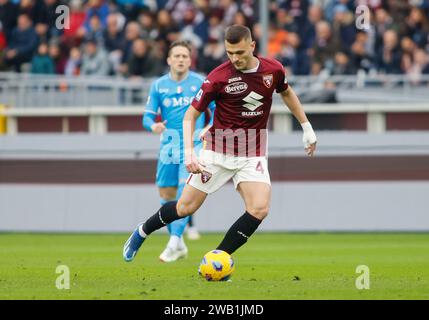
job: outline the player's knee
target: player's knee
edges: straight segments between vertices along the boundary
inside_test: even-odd
[[[257,218],[257,219],[262,220],[268,215],[269,210],[269,206],[267,205],[261,205],[259,206],[253,206],[247,210],[250,214]]]
[[[183,217],[191,215],[196,211],[196,207],[194,206],[192,202],[187,202],[181,201],[179,200],[177,204],[177,214],[181,217]]]

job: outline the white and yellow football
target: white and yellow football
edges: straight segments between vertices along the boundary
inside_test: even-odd
[[[212,250],[205,254],[200,264],[198,272],[202,277],[208,281],[227,281],[230,277],[234,271],[235,267],[234,262],[231,256],[227,252],[220,250]]]

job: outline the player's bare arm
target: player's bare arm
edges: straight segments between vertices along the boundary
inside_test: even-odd
[[[308,156],[313,156],[316,148],[317,140],[316,136],[301,104],[298,97],[289,85],[288,89],[280,93],[281,97],[284,102],[301,125],[303,129],[303,141],[306,152]]]
[[[199,163],[196,155],[194,151],[193,137],[195,129],[195,124],[197,119],[201,113],[193,107],[189,107],[189,108],[185,114],[183,122],[183,135],[185,150],[185,164],[188,172],[196,174],[201,172]]]
[[[211,124],[209,123],[200,131],[199,135],[199,139],[202,140],[204,136],[211,127]],[[212,115],[212,113],[208,107],[207,110],[204,112],[206,119],[211,119]]]

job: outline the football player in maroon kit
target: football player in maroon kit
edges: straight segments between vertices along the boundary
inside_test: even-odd
[[[185,115],[183,123],[186,167],[191,174],[179,200],[166,203],[151,217],[137,227],[124,246],[123,253],[125,261],[131,261],[148,235],[175,220],[194,213],[201,206],[208,194],[213,193],[232,178],[236,189],[244,200],[246,211],[230,228],[217,248],[231,254],[244,244],[256,230],[269,211],[271,192],[270,178],[267,165],[267,124],[274,91],[280,94],[283,101],[302,126],[304,148],[308,156],[313,156],[316,148],[316,136],[299,100],[287,81],[284,68],[277,60],[254,56],[255,44],[247,27],[234,24],[225,31],[225,47],[229,60],[215,69],[209,74]],[[198,156],[194,153],[193,140],[196,119],[206,110],[211,101],[215,101],[217,107],[215,111],[213,125],[204,136],[205,147]]]

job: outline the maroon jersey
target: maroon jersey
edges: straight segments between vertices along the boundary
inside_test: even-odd
[[[279,93],[287,89],[288,85],[283,66],[277,60],[258,57],[259,65],[256,72],[247,73],[237,70],[229,60],[212,71],[207,77],[192,103],[193,108],[203,113],[207,108],[210,102],[214,100],[216,104],[213,125],[204,137],[207,149],[226,154],[233,154],[237,156],[264,156],[267,148],[267,124],[272,103],[272,97],[274,90]]]

